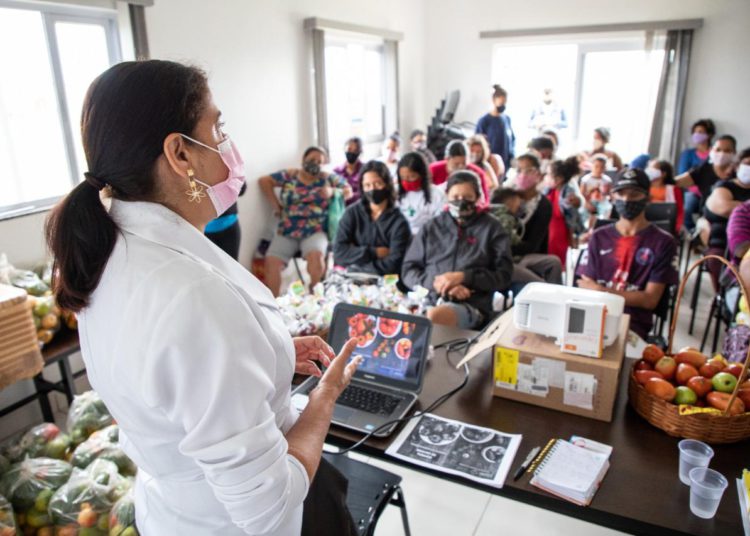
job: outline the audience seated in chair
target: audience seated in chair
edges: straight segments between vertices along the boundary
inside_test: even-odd
[[[345,142],[344,148],[346,161],[332,170],[338,175],[345,178],[352,190],[352,196],[346,201],[347,205],[353,204],[361,198],[360,185],[360,180],[363,163],[360,158],[363,151],[363,143],[361,138],[357,137],[352,137]]]
[[[675,203],[677,211],[675,227],[671,232],[677,237],[683,224],[684,213],[683,190],[675,185],[673,166],[665,160],[652,160],[645,169],[645,173],[650,178],[649,199],[650,203]]]
[[[281,283],[281,272],[296,253],[300,250],[307,263],[307,269],[311,279],[311,287],[321,281],[325,271],[325,255],[328,247],[327,228],[327,208],[335,189],[341,189],[346,200],[352,196],[351,188],[343,177],[322,171],[322,166],[327,160],[327,154],[324,149],[317,147],[310,147],[303,154],[302,167],[284,170],[259,178],[259,185],[274,213],[280,219],[277,231],[266,254],[265,269],[265,282],[275,296],[279,294]],[[275,195],[275,188],[280,188],[279,198]]]
[[[467,169],[477,174],[480,180],[480,193],[479,206],[487,206],[489,199],[489,182],[483,170],[475,164],[467,162],[469,152],[465,143],[461,140],[452,140],[446,147],[444,160],[432,163],[429,167],[432,177],[433,183],[438,186],[444,184],[452,173],[461,170]]]
[[[631,315],[630,328],[645,340],[653,324],[653,313],[659,304],[666,287],[677,282],[676,257],[676,243],[674,237],[646,220],[644,211],[648,201],[649,177],[642,170],[626,170],[618,174],[614,182],[612,198],[620,218],[617,222],[595,230],[583,255],[578,270],[579,279],[578,285],[584,288],[617,294],[625,298],[625,312]]]
[[[412,234],[416,235],[424,223],[436,216],[444,210],[446,198],[443,190],[433,185],[430,172],[427,163],[419,152],[410,152],[403,156],[398,165],[398,196],[397,205],[409,224]]]
[[[479,177],[471,171],[458,171],[451,175],[447,184],[448,210],[426,223],[414,239],[406,255],[403,268],[403,283],[411,289],[421,286],[429,290],[429,299],[433,307],[428,310],[427,315],[434,323],[470,329],[478,329],[489,320],[493,312],[492,303],[494,292],[505,290],[510,282],[512,267],[509,243],[510,239],[496,218],[481,210],[477,210],[477,202],[480,197]]]
[[[361,185],[362,199],[347,208],[339,223],[333,248],[334,264],[353,272],[362,272],[380,275],[400,274],[404,256],[412,236],[408,223],[400,211],[395,205],[396,197],[393,181],[386,165],[378,161],[370,161],[363,166],[361,176]]]

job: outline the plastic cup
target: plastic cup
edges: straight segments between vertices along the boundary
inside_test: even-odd
[[[681,482],[686,485],[691,485],[689,474],[692,469],[698,467],[707,467],[714,454],[714,452],[710,446],[702,442],[695,440],[687,439],[679,442],[678,446],[680,454],[679,459],[679,477]]]
[[[713,518],[717,510],[724,492],[728,486],[728,481],[722,474],[712,469],[700,467],[696,467],[690,471],[690,509],[693,514],[704,519],[709,519]]]

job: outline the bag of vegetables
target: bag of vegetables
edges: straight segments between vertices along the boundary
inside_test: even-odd
[[[118,443],[119,435],[119,427],[115,424],[102,429],[94,433],[85,441],[78,446],[73,453],[71,460],[72,466],[84,469],[96,459],[103,459],[111,461],[116,464],[121,475],[126,476],[134,476],[137,470],[137,468],[133,461],[123,452]]]
[[[130,482],[119,475],[116,464],[102,459],[93,461],[85,470],[74,469],[69,481],[55,492],[49,502],[49,513],[59,532],[68,532],[82,536],[107,536],[109,532],[109,515],[113,504],[123,497],[131,487]]]
[[[8,500],[4,496],[0,495],[0,536],[16,536],[17,532],[17,528],[12,506]]]
[[[28,458],[17,464],[13,465],[10,469],[0,480],[0,493],[10,501],[16,512],[19,527],[28,527],[34,529],[40,529],[51,526],[51,521],[48,515],[47,509],[49,501],[55,491],[67,482],[72,472],[72,466],[65,461],[49,458]]]
[[[32,458],[45,457],[59,459],[65,459],[70,452],[71,446],[71,441],[69,436],[61,431],[54,423],[43,423],[29,429],[20,439],[19,441],[8,448],[6,452],[11,462],[19,462],[26,458]]]
[[[67,427],[72,441],[74,445],[78,445],[83,442],[94,432],[112,424],[114,421],[108,410],[98,394],[92,390],[76,396],[73,401],[70,407],[67,420]]]
[[[136,528],[135,521],[135,510],[133,489],[132,489],[113,505],[110,515],[109,521],[110,531],[109,536],[138,536],[139,534]]]
[[[0,478],[10,467],[10,462],[6,456],[2,454],[0,454]]]

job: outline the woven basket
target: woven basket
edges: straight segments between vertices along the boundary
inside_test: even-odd
[[[38,342],[35,328],[26,292],[20,289],[5,285],[0,285],[0,389],[5,387],[19,380],[33,377],[43,369],[43,361]]]
[[[630,373],[628,390],[630,403],[637,413],[651,424],[672,436],[693,439],[715,444],[737,442],[750,438],[750,407],[744,414],[732,416],[727,414],[709,413],[680,414],[678,405],[667,402],[650,393],[636,381],[634,366]],[[690,274],[702,263],[712,259],[722,263],[733,273],[739,284],[742,293],[748,301],[748,292],[735,268],[721,257],[710,255],[693,263],[681,282],[677,296],[669,334],[667,355],[671,355],[677,316],[684,291]],[[750,356],[750,348],[744,364],[742,377],[746,379]],[[734,402],[741,382],[737,382],[737,386],[732,394],[728,407]]]

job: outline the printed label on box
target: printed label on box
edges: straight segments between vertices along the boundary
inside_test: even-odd
[[[517,378],[519,355],[519,351],[505,348],[497,347],[495,351],[494,378],[496,386],[515,390],[517,383]]]
[[[593,398],[596,387],[596,380],[594,375],[582,373],[565,371],[565,377],[564,396],[563,400],[564,404],[582,408],[584,409],[593,410]]]
[[[546,397],[549,393],[547,368],[534,366],[528,364],[518,363],[517,391],[541,397]]]
[[[532,362],[532,364],[536,370],[546,369],[546,373],[548,381],[549,387],[564,389],[564,385],[566,366],[564,361],[555,360],[539,357],[535,357]]]

